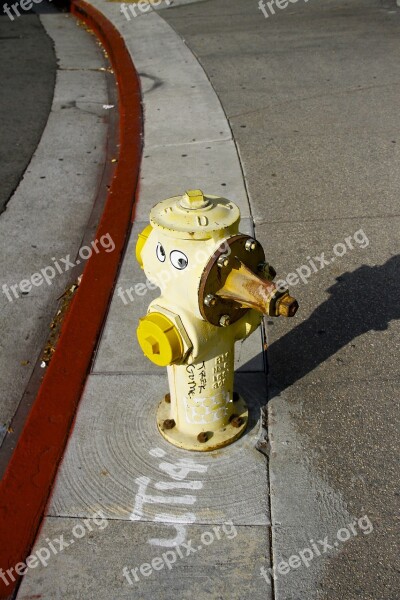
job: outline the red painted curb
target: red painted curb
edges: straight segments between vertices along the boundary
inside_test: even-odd
[[[142,116],[139,78],[123,40],[117,30],[98,10],[81,0],[72,0],[71,12],[95,31],[108,53],[118,84],[120,119],[120,155],[96,235],[96,240],[109,233],[115,244],[115,251],[108,253],[93,254],[87,262],[82,279],[64,323],[55,353],[50,363],[23,430],[0,485],[0,565],[5,571],[26,559],[35,540],[63,452],[67,442],[77,407],[90,366],[92,357],[106,313],[129,231],[135,197],[137,193],[142,146]],[[13,572],[16,581],[8,586],[0,577],[0,598],[8,598],[17,585],[19,577]]]

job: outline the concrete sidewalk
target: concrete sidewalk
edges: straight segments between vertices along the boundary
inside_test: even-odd
[[[39,17],[34,14],[27,14],[21,19],[12,21],[4,15],[3,8],[6,3],[2,1],[0,9],[0,39],[8,60],[2,60],[0,64],[0,79],[4,84],[1,91],[0,118],[2,126],[2,132],[0,144],[0,177],[2,184],[0,191],[0,215],[5,209],[6,205],[17,186],[38,144],[50,112],[55,82],[56,68],[56,58],[51,41],[40,22]],[[30,89],[30,102],[26,101],[26,88]]]

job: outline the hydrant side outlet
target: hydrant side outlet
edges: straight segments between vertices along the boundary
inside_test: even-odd
[[[137,335],[139,344],[147,358],[159,366],[168,366],[182,359],[183,355],[183,343],[179,332],[173,323],[164,315],[160,313],[154,312],[140,319]]]
[[[248,414],[244,400],[234,393],[234,342],[250,335],[259,325],[263,314],[274,316],[293,316],[297,309],[297,302],[285,292],[278,291],[272,281],[275,272],[272,267],[260,269],[260,265],[266,265],[264,252],[259,243],[249,236],[239,233],[240,212],[237,206],[227,199],[203,194],[200,190],[189,190],[186,194],[162,201],[153,208],[150,215],[151,224],[140,234],[137,246],[137,257],[150,281],[155,283],[161,290],[160,296],[150,304],[147,315],[140,319],[137,335],[139,343],[145,355],[155,364],[167,367],[170,391],[160,403],[157,414],[157,426],[163,437],[176,446],[189,450],[206,451],[227,445],[237,439],[246,430]]]
[[[151,225],[148,225],[138,236],[138,240],[136,246],[136,258],[138,262],[142,269],[143,269],[143,263],[141,255],[142,250],[152,230],[153,229]]]

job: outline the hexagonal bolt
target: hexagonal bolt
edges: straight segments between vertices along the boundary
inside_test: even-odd
[[[170,393],[166,393],[168,394],[165,394],[164,401],[169,404],[171,403],[171,397]]]
[[[222,315],[219,321],[219,325],[223,327],[226,327],[230,325],[230,319],[229,315]]]
[[[207,294],[204,300],[204,304],[208,307],[213,307],[216,305],[217,301],[216,297],[212,294]]]
[[[174,420],[175,419],[168,419],[164,421],[163,424],[164,429],[169,430],[174,428],[176,424]]]
[[[253,251],[257,248],[257,244],[256,240],[250,238],[246,240],[245,245],[245,250],[250,252]]]
[[[244,419],[241,417],[237,415],[233,414],[230,418],[229,421],[232,426],[236,428],[238,428],[242,426],[244,422]]]
[[[276,276],[276,272],[274,268],[268,263],[267,262],[263,262],[258,265],[258,271],[262,277],[270,281],[274,281],[273,280]]]
[[[204,443],[208,441],[209,437],[210,437],[209,432],[200,432],[202,433],[198,434],[197,439],[199,443]]]
[[[288,294],[287,294],[277,301],[278,315],[286,317],[293,317],[296,313],[299,307],[297,300]]]
[[[223,255],[218,258],[217,263],[218,267],[223,268],[227,267],[229,263],[229,259],[225,256]]]

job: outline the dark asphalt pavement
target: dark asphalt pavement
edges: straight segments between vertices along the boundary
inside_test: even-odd
[[[37,15],[31,12],[21,11],[21,16],[12,21],[3,11],[4,3],[3,1],[0,13],[0,132],[0,215],[17,186],[37,146],[46,123],[52,102],[56,70],[56,61],[52,42],[43,28]]]

